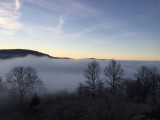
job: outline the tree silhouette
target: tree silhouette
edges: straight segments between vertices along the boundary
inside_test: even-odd
[[[96,61],[95,60],[91,61],[89,64],[88,62],[88,67],[87,68],[84,72],[84,76],[86,79],[87,88],[91,94],[92,97],[94,97],[96,93],[96,88],[98,83],[100,71],[99,63]]]
[[[22,107],[23,103],[24,97],[29,91],[33,90],[36,86],[37,85],[41,83],[41,81],[37,74],[37,72],[34,68],[30,67],[17,66],[17,67],[12,68],[10,72],[6,74],[6,75],[8,86],[11,90],[15,90],[15,91],[19,96],[20,100],[20,104]]]
[[[136,73],[135,74],[136,79],[140,82],[138,83],[141,83],[142,87],[141,86],[141,91],[139,91],[141,94],[141,98],[143,103],[146,103],[146,99],[148,94],[150,90],[151,85],[150,87],[151,79],[151,70],[146,66],[142,66],[138,68]]]
[[[123,73],[124,75],[124,70],[122,69],[120,64],[116,64],[118,63],[114,60],[111,60],[111,61],[108,66],[106,66],[104,70],[104,74],[106,78],[107,83],[111,86],[112,90],[112,93],[116,93],[115,92],[120,83],[120,81],[122,77]]]

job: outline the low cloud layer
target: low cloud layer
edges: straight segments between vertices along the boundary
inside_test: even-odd
[[[12,68],[19,65],[25,66],[29,66],[33,67],[37,70],[40,77],[44,83],[45,88],[49,91],[52,92],[54,92],[64,90],[71,91],[75,90],[78,85],[78,83],[86,81],[83,75],[84,70],[88,67],[87,66],[88,62],[92,60],[90,59],[82,59],[78,60],[68,59],[52,59],[45,57],[39,57],[29,56],[22,58],[18,58],[6,60],[0,60],[0,74],[2,77],[4,82],[5,78],[5,74],[9,72],[11,69]],[[160,71],[160,62],[156,61],[118,61],[124,69],[126,78],[127,77],[135,77],[132,75],[136,72],[137,68],[141,66],[141,65],[145,65],[149,67],[156,66]],[[102,79],[104,77],[103,75],[104,67],[111,61],[109,60],[99,60],[101,71],[101,75]]]

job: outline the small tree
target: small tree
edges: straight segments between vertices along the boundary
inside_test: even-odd
[[[38,106],[41,102],[41,100],[39,96],[35,93],[30,102],[30,107],[34,107]]]
[[[98,83],[100,71],[99,63],[96,61],[94,60],[92,61],[89,63],[88,62],[88,66],[84,73],[84,78],[85,76],[86,80],[87,87],[93,98],[95,96],[96,92],[96,88]]]
[[[23,105],[23,101],[25,96],[29,91],[33,90],[36,86],[37,84],[38,86],[41,82],[40,78],[38,77],[37,72],[34,68],[30,67],[17,66],[17,67],[12,68],[10,72],[6,74],[6,75],[8,86],[11,90],[15,90],[15,92],[19,95],[20,99],[20,103],[21,107]]]
[[[122,69],[120,64],[116,64],[118,63],[114,60],[111,60],[111,61],[108,66],[106,66],[104,70],[104,74],[106,78],[107,83],[111,86],[112,90],[112,93],[115,93],[116,90],[119,85],[123,74],[124,74],[124,70]]]
[[[82,83],[81,82],[77,88],[77,93],[81,98],[84,97],[88,96],[88,90],[85,84]]]

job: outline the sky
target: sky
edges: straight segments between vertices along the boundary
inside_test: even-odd
[[[68,57],[76,59],[85,58],[113,59],[122,60],[143,60],[160,61],[160,0],[0,0],[0,49],[30,49],[35,50],[49,54],[56,57]]]

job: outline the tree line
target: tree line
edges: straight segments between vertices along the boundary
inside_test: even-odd
[[[86,80],[85,83],[80,83],[78,90],[78,93],[82,96],[91,96],[92,98],[97,97],[103,97],[106,92],[111,94],[114,95],[118,95],[118,94],[124,97],[125,99],[130,100],[134,102],[145,103],[150,103],[154,105],[156,107],[159,102],[160,104],[160,75],[156,67],[151,67],[143,66],[143,65],[138,68],[136,73],[134,73],[135,78],[125,78],[124,75],[124,70],[119,63],[118,64],[116,60],[111,60],[109,64],[105,67],[104,72],[104,78],[100,78],[100,66],[98,61],[94,60],[87,64],[88,65],[85,71],[84,72],[84,76]]]
[[[100,78],[100,66],[98,61],[94,60],[90,62],[89,62],[87,67],[84,72],[85,83],[80,83],[77,89],[77,93],[81,96],[83,97],[87,96],[91,96],[92,98],[97,97],[102,97],[107,92],[111,94],[120,94],[126,98],[127,99],[136,102],[146,103],[147,102],[154,103],[152,104],[157,105],[160,99],[160,75],[156,67],[152,67],[152,68],[145,66],[141,66],[138,68],[136,73],[134,73],[135,78],[125,78],[124,75],[124,70],[119,63],[118,64],[116,60],[111,60],[109,64],[105,67],[104,71],[104,78]],[[36,86],[38,85],[42,85],[42,82],[38,75],[36,70],[32,67],[29,67],[17,66],[13,68],[12,68],[10,72],[6,74],[6,80],[5,85],[6,86],[2,85],[2,79],[0,76],[0,84],[1,92],[4,88],[4,87],[10,91],[10,93],[14,93],[18,95],[19,96],[20,104],[23,104],[23,100],[25,96],[29,91],[33,91]]]
[[[156,67],[140,66],[134,74],[134,78],[126,78],[124,75],[125,72],[121,65],[115,60],[111,60],[106,66],[103,72],[104,77],[102,78],[100,75],[100,65],[98,61],[94,59],[88,63],[84,72],[84,76],[85,82],[80,83],[76,90],[72,94],[65,91],[54,94],[47,94],[40,96],[36,89],[43,84],[42,80],[39,77],[37,72],[35,68],[31,67],[17,66],[12,68],[6,75],[6,81],[2,81],[2,79],[0,76],[0,92],[7,90],[11,97],[15,97],[19,102],[20,107],[16,108],[17,104],[13,105],[15,106],[14,111],[7,113],[12,115],[16,110],[17,117],[14,119],[21,120],[78,120],[129,120],[133,118],[135,120],[145,120],[134,118],[136,116],[145,112],[149,116],[151,116],[155,119],[160,119],[156,115],[152,116],[149,112],[158,109],[160,105],[160,74]],[[12,107],[7,107],[6,111],[3,108],[0,101],[0,119],[3,119],[2,113],[7,112]],[[30,92],[34,93],[29,100],[24,102],[24,100]],[[10,115],[7,115],[8,120]]]

